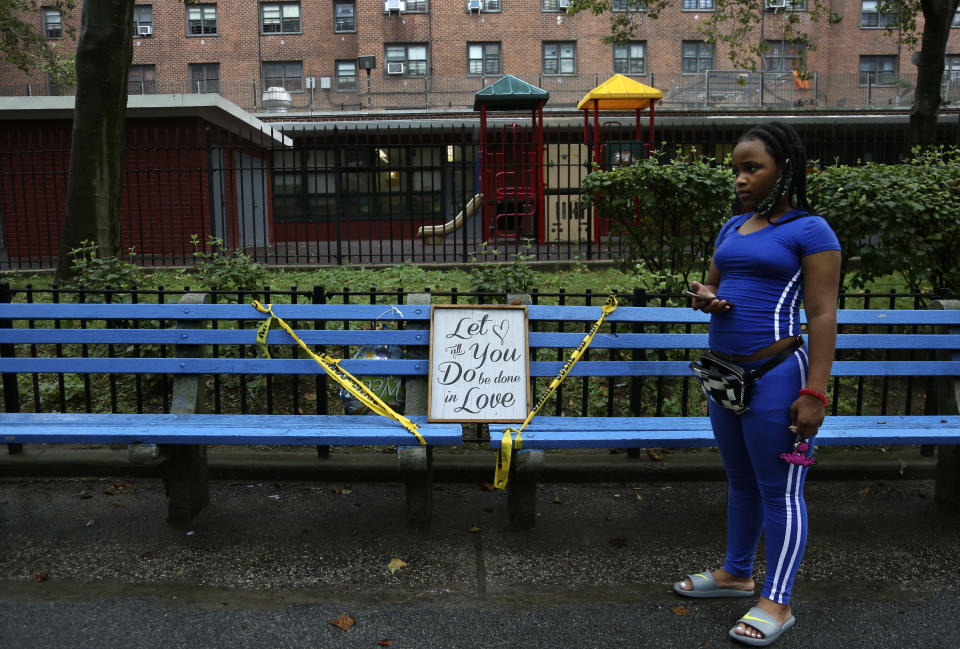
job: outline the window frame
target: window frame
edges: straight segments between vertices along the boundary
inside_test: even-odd
[[[341,59],[334,62],[334,72],[335,92],[357,92],[359,89],[359,71],[356,59]],[[343,83],[342,79],[347,75],[340,75],[341,65],[353,65],[353,78],[352,87],[348,84]]]
[[[333,4],[334,10],[334,33],[357,33],[356,20],[356,4],[355,0],[335,0]],[[350,7],[352,11],[349,17],[350,23],[349,27],[340,27],[341,16],[339,14],[339,7]]]
[[[133,38],[153,38],[153,28],[154,24],[153,19],[153,8],[152,4],[134,4],[133,23]],[[139,35],[139,26],[147,26],[151,27],[151,35]],[[144,9],[149,11],[149,22],[138,17],[138,12],[142,13]]]
[[[466,43],[467,49],[467,77],[473,77],[500,76],[502,72],[502,43],[499,41],[469,41]],[[487,68],[487,64],[490,55],[486,48],[496,48],[497,72],[488,72]],[[471,57],[471,48],[481,47],[481,57],[477,59]],[[471,72],[472,62],[479,60],[481,72]]]
[[[41,18],[44,37],[48,40],[59,40],[63,38],[63,20],[62,13],[54,7],[45,6],[41,8]],[[51,33],[54,29],[56,33]]]
[[[627,76],[644,76],[647,74],[646,65],[647,42],[643,40],[637,40],[633,41],[629,41],[621,45],[613,45],[613,70],[614,74],[623,74]],[[642,49],[642,54],[640,58],[642,71],[638,72],[632,71],[631,61],[635,59],[631,54],[630,48],[639,45]],[[617,50],[622,48],[627,50],[626,55],[618,60],[627,62],[624,70],[618,70],[618,61]]]
[[[219,36],[219,19],[217,3],[198,3],[200,4],[186,6],[186,36],[190,38],[199,38]],[[204,13],[206,9],[212,9],[213,13],[213,31],[206,31],[208,19]],[[200,19],[191,19],[191,13],[198,10],[200,13]],[[194,24],[199,21],[200,33],[194,33]]]
[[[566,13],[567,8],[559,6],[560,0],[541,0],[541,12],[560,13]],[[547,5],[556,5],[552,7]]]
[[[156,64],[134,64],[129,66],[128,75],[128,86],[127,95],[143,95],[158,94],[156,72]],[[131,84],[139,83],[139,92],[135,92],[131,91]],[[153,79],[143,79],[143,72],[150,72]],[[139,79],[133,80],[132,75],[137,71]],[[152,87],[152,92],[147,89]]]
[[[291,1],[286,0],[277,2],[260,2],[259,21],[260,34],[265,36],[278,35],[291,35],[302,34],[303,24],[302,3],[298,0]],[[277,22],[278,30],[266,30],[266,8],[275,6],[278,12]],[[290,29],[285,26],[285,20],[284,9],[288,7],[296,7],[297,11],[296,25],[296,29]]]
[[[687,40],[681,41],[681,75],[693,75],[702,74],[707,71],[714,69],[716,56],[714,44],[705,41]],[[706,58],[701,53],[701,48],[705,48],[709,49],[709,65],[704,69],[700,69],[700,61]],[[697,53],[696,57],[689,57],[686,54],[686,48],[690,45],[697,45]],[[696,67],[696,71],[687,71],[686,61],[691,58],[697,62]]]
[[[860,5],[860,20],[859,25],[860,29],[886,29],[888,25],[896,24],[897,19],[897,13],[881,13],[878,11],[881,0],[861,0]],[[876,24],[865,24],[865,16],[873,16]],[[871,11],[865,11],[864,6],[870,4],[875,8]]]
[[[263,61],[261,64],[261,80],[264,90],[273,87],[281,87],[288,92],[295,94],[302,94],[305,90],[303,60],[286,60],[284,61]],[[267,70],[267,66],[279,69],[279,76],[275,73],[268,76]],[[297,75],[288,75],[288,67],[296,66]],[[279,80],[280,83],[268,82],[268,79]]]
[[[405,0],[405,6],[404,13],[426,14],[430,11],[429,0]]]
[[[502,11],[501,0],[479,0],[481,4],[481,8],[480,11],[490,13]],[[470,4],[470,0],[464,0],[466,8],[465,10],[467,13],[471,13]]]
[[[430,54],[429,43],[384,43],[384,77],[389,78],[425,78],[429,76],[430,68]],[[422,59],[411,59],[410,52],[411,48],[423,48],[424,52],[423,67],[423,73],[418,72],[416,73],[411,72],[411,60],[419,62]],[[387,74],[387,64],[399,62],[404,63],[404,72],[401,74]],[[399,59],[395,55],[391,55],[391,49],[396,50],[403,47],[403,58]]]
[[[860,55],[858,63],[858,87],[890,87],[894,86],[899,78],[899,63],[897,55]],[[892,69],[888,72],[881,69],[863,70],[863,64],[870,61],[879,63],[885,60],[892,63]],[[889,78],[882,79],[878,78],[886,72],[889,74]],[[870,75],[874,75],[878,80],[870,83]],[[868,75],[864,82],[864,74]]]
[[[542,41],[541,54],[541,74],[545,76],[575,76],[577,73],[577,41]],[[562,71],[564,58],[562,54],[562,47],[572,45],[573,52],[572,61],[572,71],[566,72]],[[547,66],[548,58],[547,47],[556,47],[557,51],[556,58],[556,72],[547,72]]]
[[[715,12],[715,4],[714,0],[683,0],[681,7],[683,12]],[[707,4],[711,5],[709,7],[701,6]],[[695,5],[693,6],[687,6],[689,5]]]
[[[762,71],[772,73],[791,73],[795,70],[799,69],[799,62],[803,59],[803,54],[801,50],[796,44],[789,41],[768,39],[767,38],[766,42],[770,49],[762,55]],[[771,66],[769,61],[777,61],[781,64]]]
[[[206,63],[188,63],[188,74],[190,82],[190,94],[220,94],[220,66],[219,62],[210,62]],[[199,70],[203,72],[203,79],[194,79],[194,70]],[[194,89],[196,81],[202,81],[203,85],[203,92]],[[215,81],[216,85],[216,91],[212,92],[208,89],[208,85]],[[216,71],[215,79],[207,75],[207,71]]]

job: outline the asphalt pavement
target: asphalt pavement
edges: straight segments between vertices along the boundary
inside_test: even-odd
[[[376,450],[334,451],[329,460],[319,460],[311,449],[211,449],[211,502],[205,511],[185,527],[166,524],[164,489],[148,468],[130,467],[123,449],[28,447],[24,456],[0,455],[0,648],[338,648],[342,647],[449,648],[736,647],[726,632],[751,605],[750,600],[688,600],[674,595],[670,585],[688,573],[716,567],[723,561],[725,488],[715,454],[704,452],[632,459],[621,453],[552,454],[538,492],[538,522],[533,530],[515,531],[508,526],[505,494],[487,489],[493,473],[493,453],[477,449],[437,456],[434,523],[426,529],[407,526],[394,456]],[[806,555],[794,591],[795,626],[775,647],[959,648],[954,619],[960,606],[960,515],[933,501],[933,460],[907,449],[823,453],[807,484],[810,530]],[[764,563],[761,549],[757,577],[762,582]]]

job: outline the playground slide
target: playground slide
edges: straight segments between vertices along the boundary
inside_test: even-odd
[[[423,239],[424,243],[434,244],[443,242],[444,237],[463,227],[479,208],[482,201],[482,194],[476,194],[473,198],[468,201],[463,210],[452,220],[441,225],[429,226],[424,226],[419,229],[417,237]]]

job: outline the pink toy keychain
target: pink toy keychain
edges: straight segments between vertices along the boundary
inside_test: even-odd
[[[792,452],[788,453],[781,453],[779,457],[788,463],[807,467],[815,465],[817,462],[815,458],[806,455],[810,448],[809,441],[798,437]]]

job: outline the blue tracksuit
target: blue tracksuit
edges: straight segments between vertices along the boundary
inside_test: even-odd
[[[807,518],[803,487],[808,468],[786,463],[778,455],[791,450],[796,437],[787,428],[790,423],[789,407],[806,384],[808,358],[804,347],[759,379],[753,386],[748,411],[739,416],[711,402],[708,410],[729,483],[727,551],[724,569],[736,576],[752,577],[754,557],[761,532],[765,535],[767,572],[761,595],[779,603],[789,603],[794,577],[803,556],[807,533]],[[778,340],[800,334],[799,306],[803,298],[801,258],[827,250],[839,250],[839,241],[824,219],[793,210],[774,224],[744,236],[736,230],[751,214],[736,216],[723,227],[717,238],[714,262],[722,276],[717,295],[735,305],[729,312],[710,317],[710,346],[713,351],[746,357]],[[762,365],[765,360],[742,364],[748,369]]]

